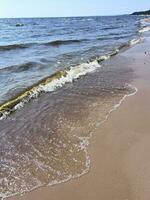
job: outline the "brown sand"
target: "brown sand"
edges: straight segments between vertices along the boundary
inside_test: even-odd
[[[144,22],[148,22],[149,23],[150,22],[150,18],[148,18],[144,20],[146,21]]]
[[[91,157],[91,168],[89,173],[81,177],[62,184],[51,187],[40,188],[40,189],[33,191],[21,197],[10,198],[10,200],[149,200],[150,198],[150,47],[150,42],[147,38],[147,41],[132,48],[122,54],[124,57],[133,59],[131,66],[135,71],[136,77],[133,84],[139,89],[136,95],[126,98],[118,109],[112,113],[106,122],[98,128],[91,140],[89,150]]]

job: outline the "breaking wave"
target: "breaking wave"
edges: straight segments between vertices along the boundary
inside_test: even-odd
[[[140,38],[133,39],[128,43],[132,46],[133,45],[135,45],[143,41],[144,40],[141,36]]]
[[[145,19],[141,19],[140,21],[141,25],[141,29],[140,27],[139,33],[142,33],[150,31],[150,22],[149,18],[143,18]]]
[[[97,68],[101,67],[100,62],[106,60],[115,55],[120,51],[116,50],[111,53],[110,54],[98,57],[92,59],[86,63],[83,63],[76,66],[65,69],[61,71],[59,71],[43,79],[37,83],[32,86],[28,88],[24,91],[20,93],[16,96],[0,105],[0,120],[4,119],[11,113],[24,106],[24,104],[28,102],[32,99],[36,98],[43,92],[51,92],[63,86],[64,84],[73,82],[76,79],[87,74],[88,73],[94,72]],[[32,63],[28,63],[28,64],[23,65],[23,68],[29,67]]]
[[[148,26],[149,27],[144,27],[138,31],[140,32],[138,33],[142,33],[150,31],[150,27]]]
[[[138,43],[142,41],[142,38],[138,38],[132,40],[127,43],[123,44],[117,49],[106,55],[101,56],[91,59],[86,63],[83,63],[57,72],[43,79],[37,83],[32,86],[28,88],[24,91],[20,93],[16,96],[0,105],[0,120],[4,119],[11,113],[24,106],[24,104],[28,102],[32,99],[36,98],[43,92],[51,92],[63,86],[64,84],[73,82],[76,79],[87,74],[88,73],[95,71],[97,68],[101,67],[100,62],[101,62],[110,58],[111,57],[116,55],[121,50],[125,49],[130,46]],[[19,71],[22,70],[26,70],[38,64],[33,62],[29,62],[19,66]],[[18,66],[13,66],[9,69],[9,66],[8,69],[9,70],[18,70]],[[61,41],[55,41],[54,44],[60,44],[63,42]],[[78,42],[75,40],[67,41],[65,42]],[[5,70],[6,68],[2,69],[0,70]]]
[[[85,75],[93,71],[100,66],[97,60],[90,62],[81,64],[75,67],[71,67],[70,69],[62,70],[64,71],[59,71],[44,79],[40,81],[36,84],[28,88],[24,91],[19,94],[15,97],[4,103],[5,104],[0,105],[0,119],[6,118],[7,115],[21,107],[26,103],[32,99],[38,97],[39,94],[43,92],[51,92],[58,88],[63,86],[66,83],[72,82],[73,80],[77,79],[81,76]],[[101,58],[104,59],[106,58]]]

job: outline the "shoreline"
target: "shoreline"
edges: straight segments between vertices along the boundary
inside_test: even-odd
[[[126,51],[136,45],[141,43],[144,40],[142,36],[137,36],[139,37],[130,40],[114,50],[113,49],[111,53],[102,55],[89,60],[87,62],[78,64],[73,67],[62,69],[64,70],[57,71],[46,77],[42,79],[30,86],[29,86],[22,91],[21,91],[17,94],[9,99],[1,103],[0,104],[0,120],[5,120],[11,113],[15,112],[19,109],[24,107],[24,105],[28,103],[32,100],[38,98],[41,94],[43,92],[47,93],[48,92],[52,92],[60,88],[69,82],[70,83],[78,78],[88,74],[89,73],[93,72],[97,69],[101,67],[101,63],[102,63],[110,59],[119,54],[119,56],[122,52]],[[138,31],[141,33],[145,32],[142,27],[142,29]],[[79,74],[75,74],[76,70],[77,72],[79,69]],[[74,70],[74,76],[72,75]]]
[[[38,186],[28,191],[22,192],[22,194],[15,193],[17,194],[11,195],[3,198],[1,199],[6,199],[11,200],[11,198],[15,198],[17,200],[17,198],[25,195],[29,193],[31,193],[35,191],[46,187],[46,188],[49,187],[54,187],[60,184],[68,183],[69,181],[78,179],[82,177],[83,176],[84,176],[90,172],[91,164],[91,160],[89,155],[88,148],[90,141],[91,139],[92,141],[93,133],[91,133],[91,135],[85,140],[87,140],[87,144],[85,148],[86,155],[87,159],[87,164],[88,166],[83,173],[78,175],[74,177],[71,177],[67,179],[56,183],[52,183],[45,186]],[[105,117],[105,119],[99,123],[98,122],[98,127],[99,127],[103,125],[109,118],[111,114],[117,110],[126,99],[127,98],[134,95],[138,92],[138,89],[134,86],[130,84],[128,84],[128,86],[131,90],[132,87],[133,92],[129,93],[130,94],[125,94],[119,102],[115,105],[113,107],[108,113]],[[96,130],[97,128],[97,127],[95,128]]]
[[[108,109],[107,111],[102,119],[101,119],[102,116],[100,116],[101,111],[101,107],[100,109],[97,107],[101,106],[100,107],[102,106],[99,104],[97,105],[100,105],[95,108],[99,110],[97,110],[93,109],[97,112],[95,113],[98,114],[97,117],[93,115],[91,114],[93,114],[93,110],[90,109],[90,114],[92,117],[92,121],[97,122],[93,124],[94,126],[94,124],[97,125],[97,123],[101,122],[100,124],[101,124],[105,121],[108,119],[106,118],[110,115],[107,113],[112,112],[112,110],[116,109],[115,107],[119,105],[122,101],[122,100],[120,101],[119,101],[120,103],[118,104],[118,100],[122,99],[123,96],[123,99],[127,96],[129,96],[124,94],[127,92],[127,94],[132,95],[130,94],[131,90],[130,93],[128,90],[129,88],[125,86],[125,82],[124,81],[126,80],[123,74],[125,73],[123,72],[127,72],[128,76],[129,74],[131,75],[126,77],[128,81],[129,80],[132,80],[129,78],[132,74],[128,68],[124,70],[120,70],[120,67],[119,69],[118,66],[115,67],[115,69],[112,70],[112,72],[108,70],[110,68],[110,66],[112,67],[112,59],[110,62],[111,65],[108,64],[108,67],[106,67],[106,71],[104,70],[105,68],[103,65],[103,71],[100,72],[103,72],[102,75],[98,73],[99,74],[94,73],[93,76],[91,73],[88,77],[87,75],[84,79],[78,80],[75,84],[74,82],[74,87],[77,83],[77,92],[79,88],[78,89],[78,84],[80,87],[80,91],[87,91],[83,89],[86,89],[82,86],[84,85],[81,86],[81,84],[85,83],[86,81],[90,80],[94,81],[93,80],[92,76],[93,77],[95,78],[100,76],[100,77],[104,75],[106,76],[104,77],[107,77],[105,73],[110,72],[107,74],[111,74],[112,75],[114,75],[113,72],[115,72],[115,77],[117,78],[117,77],[116,73],[117,73],[123,82],[122,81],[122,85],[120,80],[119,79],[119,83],[116,83],[116,79],[112,78],[112,79],[111,78],[110,75],[108,75],[108,78],[105,78],[107,83],[109,79],[109,77],[110,77],[110,81],[111,79],[112,81],[111,83],[113,83],[111,86],[112,86],[113,86],[114,83],[114,80],[116,84],[116,88],[117,86],[118,85],[118,88],[117,88],[116,89],[116,93],[121,95],[117,97],[120,98],[112,104],[112,105],[111,104],[108,106],[112,106]],[[11,127],[11,123],[9,128],[9,124],[8,126],[7,122],[12,122],[11,121],[11,119],[10,117],[10,121],[6,120],[8,121],[4,121],[8,129],[6,129],[8,133],[10,131],[8,130],[13,130],[13,132],[17,132],[16,131],[18,132],[15,128],[16,127],[19,127],[17,126],[22,127],[23,124],[23,127],[25,123],[26,125],[26,122],[28,126],[28,122],[24,120],[27,118],[28,118],[28,114],[24,116],[24,112],[27,113],[25,107],[23,111],[22,108],[19,113],[19,111],[15,113],[14,112],[14,117],[12,119],[14,122],[14,126],[16,126],[12,128]],[[88,155],[87,150],[86,148],[88,144],[86,143],[90,141],[89,140],[90,136],[89,135],[87,140],[87,136],[84,137],[80,137],[82,138],[81,141],[82,142],[84,142],[81,145],[82,148],[87,156],[85,157],[86,159],[86,166],[88,161],[89,163],[89,153]],[[100,81],[99,90],[100,88],[99,93],[97,90],[99,89],[96,87],[97,88],[96,90],[94,89],[96,85],[97,87],[97,78],[96,81],[95,80],[92,84],[92,86],[94,82],[94,87],[92,90],[92,94],[96,95],[97,93],[98,95],[98,96],[104,93],[103,92],[101,89],[102,86],[101,83]],[[32,104],[28,104],[30,110],[29,114],[30,112],[29,116],[33,111],[34,114],[34,109],[35,107],[37,111],[37,104],[39,107],[39,105],[38,101],[36,105],[36,102],[33,102],[33,104],[31,103]],[[47,184],[45,185],[38,185],[38,187],[33,188],[30,190],[25,190],[27,192],[23,192],[25,191],[23,190],[19,190],[21,195],[21,193],[23,194],[27,193],[31,191],[37,190],[37,188],[42,188],[49,185],[47,185]],[[79,177],[81,177],[81,174],[82,174],[82,175],[86,173],[84,172],[88,170],[86,168],[83,173],[82,173],[78,173],[80,174],[76,176],[76,175],[71,176],[71,179]],[[115,93],[115,89],[114,87],[114,91],[112,87],[111,87],[110,88],[111,93],[110,97],[111,95],[113,99],[113,93],[115,97],[116,96]],[[81,104],[81,102],[83,97],[80,94],[79,97],[77,96],[78,98],[82,98],[81,99],[79,103],[76,102],[78,102],[77,98],[75,101],[78,106],[80,102]],[[108,89],[107,95],[108,93],[109,95],[109,86],[106,85],[106,89]],[[18,116],[15,121],[15,117],[18,113],[19,115],[20,116],[18,120]],[[90,131],[87,129],[83,132],[87,133],[85,132],[88,131],[90,135]],[[26,118],[23,118],[23,122],[21,119],[21,121],[20,121],[20,117],[22,118],[22,116]],[[56,185],[55,182],[52,182],[52,185]],[[107,102],[107,98],[105,98],[106,102],[109,104],[109,101]],[[86,124],[89,122],[87,121],[85,125],[84,123],[84,127],[86,127]],[[35,124],[36,124],[34,121],[34,124],[33,128],[36,127]],[[61,183],[66,182],[66,178],[64,182],[64,180],[62,181],[61,182]],[[16,198],[17,194],[16,192],[13,196],[15,196]],[[40,103],[41,102],[46,102],[42,100],[44,99],[41,99]],[[47,161],[49,158],[49,156],[47,156],[46,159]],[[95,95],[93,100],[97,99]],[[68,105],[69,104],[66,104],[65,108],[66,109]],[[88,93],[90,90],[90,88],[88,88]],[[22,125],[21,126],[20,125],[20,123],[22,121]],[[28,130],[33,131],[32,127],[31,129]],[[41,129],[42,134],[43,133],[43,129]],[[13,134],[13,138],[15,138],[14,133]],[[114,104],[114,109],[110,109],[113,107]],[[40,111],[40,115],[42,114],[41,112],[41,108]],[[22,153],[23,153],[24,156],[24,153],[27,153],[23,151]],[[117,71],[116,71],[116,67],[117,67],[118,70]],[[65,131],[63,129],[63,131],[65,135]],[[21,134],[23,135],[23,133],[21,130]],[[50,146],[50,143],[48,143],[48,146]],[[22,178],[24,179],[24,173]],[[4,126],[4,130],[5,130],[5,124]],[[95,129],[95,126],[92,127]],[[89,94],[90,96],[91,98],[91,94]],[[103,97],[101,100],[103,101]],[[121,90],[119,93],[120,88]],[[51,102],[52,100],[50,97]],[[46,101],[47,103],[48,98]],[[19,143],[20,145],[21,140]],[[34,161],[35,156],[33,159]],[[12,197],[12,194],[11,196],[8,197]],[[88,85],[90,84],[88,83],[87,83]],[[102,85],[105,86],[105,84]],[[54,95],[50,96],[51,97],[53,96]],[[61,105],[60,109],[62,107]],[[79,114],[78,117],[80,117]],[[81,120],[83,119],[81,118],[80,118]],[[81,125],[81,124],[82,123],[78,124]],[[3,127],[3,126],[1,123],[2,127]],[[72,86],[71,89],[72,91]],[[64,91],[63,89],[62,92]],[[105,97],[105,92],[104,95]],[[68,112],[67,115],[69,114]],[[30,117],[29,120],[30,122]],[[35,168],[36,170],[36,165]],[[22,173],[21,171],[20,174]],[[58,185],[58,180],[57,183]],[[5,198],[7,197],[2,197]],[[117,72],[118,71],[119,70],[119,72]],[[94,90],[94,94],[93,92]],[[115,104],[116,102],[117,104]],[[33,109],[32,107],[33,105]],[[100,114],[99,112],[100,110]],[[98,122],[97,120],[98,118]],[[102,122],[100,121],[102,120]],[[19,121],[19,125],[18,123]],[[31,133],[30,135],[32,135]],[[91,87],[91,84],[90,85]],[[60,93],[61,95],[61,92]],[[111,99],[110,100],[111,102]],[[86,107],[85,108],[86,110]],[[31,118],[32,120],[32,117]],[[26,132],[26,129],[25,130]],[[20,130],[19,132],[20,133]],[[37,139],[37,136],[36,137]],[[44,139],[45,141],[45,138]]]
[[[25,195],[29,193],[31,193],[35,191],[46,187],[46,188],[49,187],[54,187],[60,184],[68,183],[70,181],[75,180],[81,178],[90,172],[91,164],[90,166],[91,162],[91,161],[89,154],[88,148],[89,147],[85,148],[86,153],[87,157],[88,168],[86,169],[85,170],[83,173],[78,175],[74,177],[69,178],[65,180],[56,183],[52,183],[45,186],[38,186],[34,188],[30,191],[31,190],[24,192],[21,193],[23,194],[19,194],[17,193],[13,195],[11,195],[7,197],[2,198],[2,199],[6,199],[11,200],[11,198],[15,198],[17,200],[17,198]],[[128,86],[134,90],[132,93],[131,93],[124,95],[124,97],[115,105],[114,106],[108,113],[103,121],[101,121],[98,125],[98,127],[103,125],[109,118],[111,114],[117,110],[126,99],[127,98],[134,95],[138,92],[138,89],[132,85],[130,85]],[[93,134],[91,134],[87,140],[87,146],[90,146],[89,145],[91,139],[92,141]],[[97,127],[96,128],[97,130]]]
[[[149,64],[148,55],[148,47],[150,43],[148,39],[146,39],[147,41],[132,48],[122,53],[123,56],[130,57],[134,60],[131,66],[135,71],[136,77],[133,83],[138,89],[138,93],[130,97],[125,99],[115,112],[111,113],[106,121],[96,131],[90,141],[90,145],[87,151],[90,153],[91,165],[89,173],[81,177],[62,184],[44,188],[43,187],[29,193],[21,197],[12,197],[7,199],[14,200],[21,200],[40,199],[49,200],[47,199],[56,200],[63,199],[67,200],[71,199],[88,200],[92,199],[96,200],[101,199],[107,200],[110,199],[129,200],[140,199],[148,200],[150,196],[148,189],[150,185],[146,177],[150,177],[147,165],[145,166],[145,162],[149,164],[148,154],[144,157],[147,151],[142,151],[143,147],[149,149],[149,144],[147,138],[149,136],[145,131],[150,129],[148,125],[148,117],[150,114],[147,109],[148,98],[147,97],[150,90],[148,76],[150,72],[148,68]],[[142,138],[143,136],[138,132],[142,131],[147,140]],[[140,119],[136,114],[140,112]],[[138,177],[143,181],[141,183]],[[139,107],[142,112],[138,111]],[[120,134],[122,130],[124,134]],[[141,169],[145,170],[144,173]],[[144,104],[141,102],[147,102]],[[137,156],[141,155],[140,158]]]

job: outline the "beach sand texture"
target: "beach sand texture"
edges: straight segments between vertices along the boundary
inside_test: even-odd
[[[89,173],[81,177],[62,184],[50,187],[44,187],[21,196],[9,198],[9,200],[71,200],[146,200],[150,200],[150,122],[150,38],[147,37],[144,42],[126,51],[121,54],[122,59],[132,59],[130,66],[134,71],[135,76],[132,84],[138,89],[137,93],[134,95],[126,98],[118,109],[110,114],[109,118],[101,125],[96,129],[90,142],[89,150],[91,162],[91,167]],[[117,58],[121,55],[115,57],[117,64]]]

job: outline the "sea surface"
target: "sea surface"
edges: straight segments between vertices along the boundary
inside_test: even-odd
[[[133,71],[128,66],[129,61],[124,61],[120,58],[118,65],[115,61],[115,55],[128,48],[142,41],[142,34],[150,29],[146,24],[140,23],[144,17],[124,15],[125,16],[91,17],[53,18],[17,19],[0,19],[0,198],[21,194],[42,186],[46,186],[61,183],[80,176],[88,172],[90,168],[90,160],[87,148],[94,130],[100,126],[107,118],[110,112],[116,108],[121,102],[123,98],[135,92],[135,88],[130,86],[133,76]]]
[[[117,16],[115,17],[89,17],[67,18],[56,18],[22,19],[0,19],[0,86],[1,92],[0,99],[0,103],[4,102],[21,91],[57,71],[79,64],[86,62],[92,58],[110,53],[126,43],[130,40],[138,38],[138,32],[140,24],[138,19],[140,17],[130,16]]]

